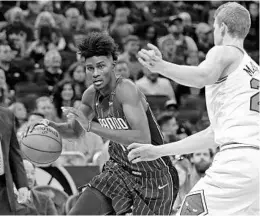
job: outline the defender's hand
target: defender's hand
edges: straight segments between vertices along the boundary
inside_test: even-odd
[[[159,49],[155,46],[151,44],[146,45],[152,50],[147,50],[143,49],[138,52],[139,59],[138,57],[138,59],[141,64],[145,67],[149,69],[151,72],[160,73],[160,71],[162,68],[161,63],[162,65],[163,60],[162,59],[162,55]]]
[[[45,119],[41,120],[41,121],[28,125],[25,133],[23,136],[24,137],[25,137],[29,134],[27,133],[31,133],[34,129],[36,126],[41,125],[45,126],[46,128],[49,124],[49,120]]]
[[[156,147],[158,147],[151,144],[146,144],[134,143],[128,146],[128,150],[130,151],[128,155],[128,158],[130,162],[135,163],[143,161],[150,161],[155,160],[160,157],[160,156]]]

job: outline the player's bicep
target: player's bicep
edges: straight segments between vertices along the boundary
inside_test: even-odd
[[[216,83],[221,77],[222,79],[223,72],[225,69],[229,64],[229,60],[227,57],[226,59],[224,53],[224,49],[223,47],[219,47],[215,46],[217,47],[213,47],[208,53],[205,60],[201,63],[200,64],[198,67],[202,69],[204,74],[204,85],[210,85]]]
[[[126,86],[121,94],[122,100],[122,104],[123,110],[128,122],[130,125],[132,130],[137,130],[141,132],[144,140],[150,141],[150,133],[148,121],[145,109],[144,109],[140,95],[140,94],[136,86],[133,86],[129,85],[131,86]]]

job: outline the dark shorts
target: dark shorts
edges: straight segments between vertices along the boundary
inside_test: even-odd
[[[112,201],[112,205],[117,215],[130,211],[131,210],[134,215],[168,215],[172,212],[172,207],[178,192],[178,177],[172,178],[168,167],[161,170],[157,170],[153,172],[137,172],[124,168],[110,160],[106,164],[102,173],[92,179],[89,185],[97,189],[107,197],[109,197]]]

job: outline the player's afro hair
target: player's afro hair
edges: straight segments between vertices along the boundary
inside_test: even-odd
[[[80,43],[78,47],[79,49],[79,54],[86,59],[95,56],[112,56],[113,60],[116,61],[117,59],[117,46],[114,41],[112,37],[105,33],[97,32],[92,32],[88,34],[87,34],[86,38]]]

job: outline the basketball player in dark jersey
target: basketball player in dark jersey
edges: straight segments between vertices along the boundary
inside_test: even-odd
[[[84,93],[82,97],[82,105],[78,110],[71,107],[64,107],[63,112],[68,115],[69,123],[68,127],[51,121],[49,125],[57,129],[63,135],[69,137],[67,129],[72,128],[73,132],[81,133],[83,129],[97,134],[110,140],[109,151],[110,159],[105,165],[102,173],[93,178],[79,198],[76,204],[69,213],[70,215],[89,214],[122,214],[131,213],[135,215],[170,215],[178,190],[178,175],[169,158],[160,158],[154,161],[133,164],[127,158],[128,153],[127,146],[134,142],[149,143],[150,141],[155,145],[159,145],[163,144],[163,138],[155,119],[146,100],[144,95],[140,92],[134,83],[128,79],[116,78],[114,71],[117,58],[116,53],[116,45],[111,37],[102,33],[91,33],[86,38],[79,46],[80,54],[84,58],[87,72],[92,74],[93,84]],[[107,207],[109,204],[112,208]]]

